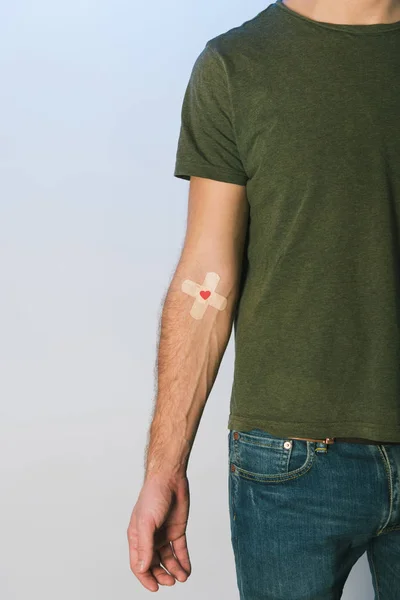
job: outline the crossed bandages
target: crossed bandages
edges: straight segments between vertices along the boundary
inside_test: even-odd
[[[213,272],[208,272],[206,275],[202,284],[198,284],[188,279],[183,281],[181,288],[182,291],[191,296],[196,297],[189,314],[196,319],[202,319],[209,305],[221,311],[227,306],[227,299],[215,291],[216,288],[220,280],[220,276]]]

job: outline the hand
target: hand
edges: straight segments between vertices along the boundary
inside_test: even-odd
[[[186,581],[191,572],[191,566],[187,547],[186,532],[190,501],[189,484],[186,476],[176,478],[172,481],[160,475],[148,477],[144,483],[132,513],[127,532],[129,545],[130,561],[130,568],[145,588],[151,591],[158,591],[159,585],[175,585],[175,579],[181,582]],[[140,569],[140,561],[143,561],[143,570]]]

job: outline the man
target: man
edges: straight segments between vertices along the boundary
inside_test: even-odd
[[[145,479],[128,528],[132,571],[149,591],[187,579],[191,570],[185,535],[189,505],[187,463],[197,428],[234,324],[236,356],[229,420],[229,509],[240,600],[324,600],[339,598],[352,566],[366,550],[377,599],[400,599],[400,289],[399,266],[400,201],[400,2],[392,0],[277,0],[254,18],[208,41],[195,63],[182,105],[182,122],[174,175],[190,181],[187,233],[184,248],[164,304],[158,359],[158,391],[148,450]]]

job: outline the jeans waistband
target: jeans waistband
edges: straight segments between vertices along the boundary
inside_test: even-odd
[[[371,444],[381,445],[382,444],[394,444],[399,446],[400,442],[380,441],[375,440],[371,440],[364,438],[358,438],[352,437],[348,438],[344,437],[337,437],[329,438],[329,437],[322,439],[308,438],[304,438],[289,436],[293,439],[296,439],[310,441],[320,442],[328,444],[332,444],[338,442],[358,443]]]

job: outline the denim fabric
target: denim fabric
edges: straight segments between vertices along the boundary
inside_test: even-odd
[[[352,567],[366,550],[377,600],[400,600],[400,445],[339,442],[332,444],[278,437],[258,428],[248,431],[229,430],[229,504],[232,546],[234,552],[240,600],[335,600],[341,598],[344,585]]]

